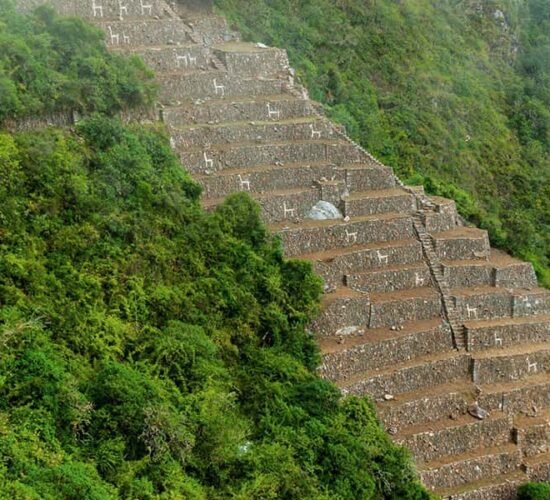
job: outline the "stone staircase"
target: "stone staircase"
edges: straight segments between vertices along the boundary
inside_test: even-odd
[[[161,0],[50,0],[60,12],[90,18],[106,31],[106,43],[114,50],[142,56],[156,72],[160,88],[159,115],[170,131],[172,143],[184,166],[204,188],[204,205],[213,208],[230,192],[245,191],[261,203],[266,223],[282,238],[287,256],[311,261],[326,283],[322,312],[312,325],[323,353],[321,375],[337,383],[345,394],[370,395],[378,406],[379,416],[394,440],[410,448],[426,486],[449,499],[513,499],[516,487],[529,479],[550,481],[550,292],[538,288],[532,267],[491,248],[485,231],[460,225],[454,201],[426,196],[421,190],[403,186],[391,171],[346,137],[343,131],[329,122],[293,79],[285,51],[242,42],[220,18],[202,10],[183,10],[183,17]],[[310,209],[322,199],[339,208],[343,217],[333,220],[308,220]],[[44,0],[21,0],[26,8]]]

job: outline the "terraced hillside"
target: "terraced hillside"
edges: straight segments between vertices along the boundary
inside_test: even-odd
[[[460,224],[453,200],[426,197],[420,190],[403,186],[390,170],[346,138],[344,132],[324,118],[319,108],[293,80],[285,51],[242,42],[221,19],[203,11],[171,7],[161,0],[51,0],[59,11],[92,19],[105,30],[111,50],[140,54],[156,72],[160,88],[159,116],[170,129],[174,149],[180,154],[182,163],[204,188],[204,204],[213,207],[230,192],[245,191],[261,203],[265,220],[282,238],[288,257],[311,260],[327,284],[322,313],[312,326],[323,351],[322,375],[336,382],[345,393],[368,394],[375,399],[382,420],[396,441],[411,448],[425,485],[448,498],[512,499],[516,486],[530,479],[550,481],[550,293],[538,287],[532,266],[491,249],[486,232]],[[307,216],[321,199],[339,207],[342,218],[315,221]],[[42,2],[28,0],[23,7]]]

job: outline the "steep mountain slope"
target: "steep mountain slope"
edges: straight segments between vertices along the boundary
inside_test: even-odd
[[[162,125],[123,125],[117,120],[96,114],[62,129],[47,127],[11,134],[0,128],[0,499],[57,500],[255,498],[320,498],[383,497],[424,499],[428,496],[416,480],[407,452],[392,443],[381,427],[368,400],[356,398],[343,399],[335,387],[317,376],[318,352],[305,327],[317,310],[322,286],[307,263],[283,260],[281,244],[269,235],[259,216],[259,207],[244,195],[234,196],[212,213],[206,213],[199,205],[200,188],[181,167]],[[14,62],[11,51],[0,53],[0,80],[11,82],[19,103],[33,102],[34,110],[59,111],[68,100],[81,112],[91,108],[112,113],[142,102],[149,73],[138,71],[144,65],[107,53],[98,31],[77,20],[60,19],[47,9],[25,19],[0,1],[0,38],[20,55]],[[156,5],[145,21],[136,15],[126,23],[145,36],[171,37],[170,28],[188,31],[180,20],[163,16]],[[53,102],[21,84],[22,66],[57,78],[44,80],[59,98]],[[43,61],[58,61],[62,50],[66,63],[58,73]],[[79,1],[60,4],[69,8],[84,5]],[[58,89],[74,90],[74,94],[59,96]],[[84,92],[90,80],[95,86],[93,93]],[[100,6],[112,13],[114,2]],[[24,105],[20,117],[33,111]],[[66,39],[62,33],[80,34]]]
[[[445,1],[413,0],[398,2],[390,0],[350,0],[335,2],[327,0],[216,0],[218,7],[247,39],[287,48],[290,60],[313,98],[325,104],[329,116],[345,125],[350,135],[386,164],[391,165],[404,180],[423,184],[429,192],[455,199],[462,215],[489,232],[493,243],[533,262],[543,282],[549,286],[550,225],[550,2],[538,0]]]

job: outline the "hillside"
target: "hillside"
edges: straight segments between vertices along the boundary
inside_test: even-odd
[[[0,79],[13,105],[3,117],[9,121],[37,113],[67,110],[97,111],[69,129],[46,128],[18,133],[0,130],[0,471],[0,497],[13,499],[204,498],[429,498],[418,482],[407,452],[393,444],[378,423],[371,403],[363,397],[342,398],[335,386],[317,376],[318,350],[305,328],[318,310],[322,286],[308,263],[284,259],[280,239],[270,236],[260,219],[260,208],[246,195],[234,195],[209,214],[199,206],[200,188],[181,168],[162,126],[123,125],[109,114],[148,102],[153,96],[143,64],[108,54],[97,31],[77,20],[64,20],[45,9],[30,17],[15,14],[9,1],[0,0],[0,38],[9,50],[0,54]],[[23,68],[44,76],[47,92],[32,87]]]
[[[268,0],[216,0],[217,7],[248,39],[288,49],[291,62],[313,99],[323,102],[330,118],[345,125],[351,136],[408,182],[424,184],[428,192],[455,199],[463,216],[476,225],[489,230],[493,244],[533,263],[543,283],[550,286],[550,3],[543,0],[442,1],[413,0],[404,2],[385,0],[308,1]]]

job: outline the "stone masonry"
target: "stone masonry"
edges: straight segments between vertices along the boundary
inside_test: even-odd
[[[513,499],[518,485],[528,480],[550,480],[550,292],[539,288],[531,266],[490,248],[486,231],[460,225],[454,201],[426,196],[421,189],[405,187],[390,170],[346,137],[342,130],[328,121],[304,89],[295,84],[285,51],[240,41],[223,20],[194,0],[175,5],[159,0],[19,0],[22,9],[48,2],[63,14],[82,16],[97,23],[105,32],[106,44],[114,51],[142,56],[156,72],[161,91],[157,117],[165,122],[183,164],[203,187],[204,205],[212,208],[231,192],[246,191],[261,203],[266,223],[281,236],[288,257],[310,260],[325,282],[323,310],[311,327],[318,337],[323,354],[321,375],[336,382],[345,394],[370,395],[376,403],[381,420],[394,440],[410,448],[425,485],[448,499]],[[322,199],[338,206],[343,218],[334,220],[308,220],[309,210]]]

